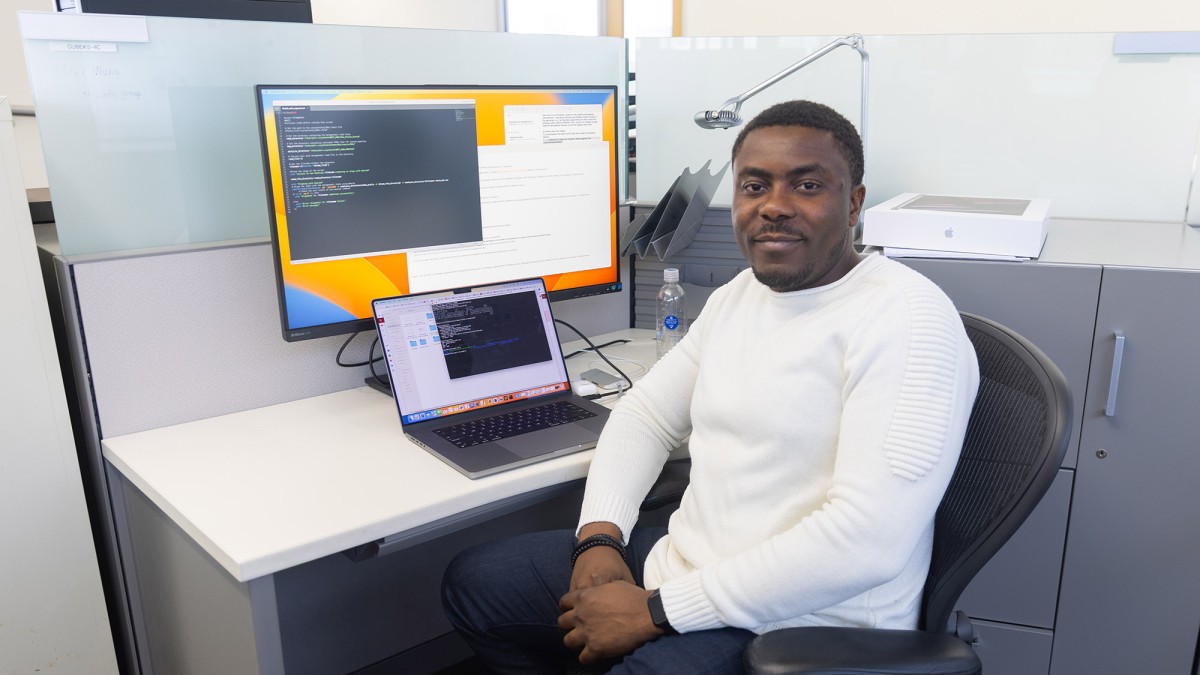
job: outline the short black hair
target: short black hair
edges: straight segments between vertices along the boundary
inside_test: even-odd
[[[855,127],[842,115],[826,105],[806,100],[794,100],[776,104],[762,111],[741,129],[733,145],[731,157],[735,159],[749,133],[760,128],[775,126],[797,126],[829,131],[832,135],[839,151],[848,164],[853,185],[862,184],[864,173],[864,154],[861,139]]]

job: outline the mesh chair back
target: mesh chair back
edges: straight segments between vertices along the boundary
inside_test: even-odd
[[[1050,359],[1022,336],[990,320],[963,313],[964,325],[976,351],[980,372],[979,391],[969,420],[960,460],[936,515],[933,555],[923,597],[922,628],[928,631],[943,632],[962,590],[1027,517],[1052,483],[1063,460],[1070,435],[1071,401],[1066,379]]]

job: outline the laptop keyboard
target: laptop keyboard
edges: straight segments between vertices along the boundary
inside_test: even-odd
[[[458,447],[463,448],[511,437],[596,416],[596,414],[567,401],[558,401],[535,407],[527,408],[474,421],[460,423],[433,431],[439,436]]]

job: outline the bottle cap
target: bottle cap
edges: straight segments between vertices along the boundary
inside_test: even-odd
[[[667,283],[678,283],[680,276],[678,268],[668,268],[664,270],[664,281]]]

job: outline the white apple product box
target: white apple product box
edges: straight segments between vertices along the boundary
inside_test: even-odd
[[[1008,199],[904,193],[868,209],[865,214],[862,239],[864,245],[910,249],[1036,258],[1040,253],[1047,234],[1046,222],[1050,204],[1049,199]]]

